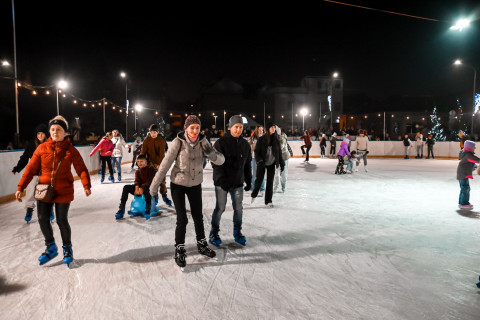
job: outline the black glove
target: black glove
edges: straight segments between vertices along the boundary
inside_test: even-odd
[[[214,153],[214,149],[213,146],[209,143],[208,142],[206,143],[201,145],[203,150],[207,155],[212,153],[213,151]]]
[[[251,184],[249,184],[244,187],[244,191],[248,191],[251,190]]]
[[[370,151],[366,151],[366,154],[370,153],[368,152]]]
[[[131,148],[128,148],[128,153],[131,153]]]

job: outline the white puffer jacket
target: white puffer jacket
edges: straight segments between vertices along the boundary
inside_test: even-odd
[[[123,157],[123,148],[128,146],[123,138],[124,137],[118,136],[120,137],[113,137],[112,140],[111,140],[114,145],[114,150],[112,154],[112,157]]]
[[[224,156],[213,147],[202,133],[194,144],[187,140],[186,133],[182,130],[172,142],[168,149],[166,156],[162,161],[158,170],[150,186],[150,194],[155,197],[158,195],[158,189],[161,183],[165,178],[166,174],[174,162],[174,166],[171,171],[170,177],[170,181],[175,184],[187,187],[199,185],[203,182],[203,156],[207,157],[214,164],[219,166],[223,164],[225,160]],[[213,152],[206,154],[202,148],[202,146],[212,147]]]

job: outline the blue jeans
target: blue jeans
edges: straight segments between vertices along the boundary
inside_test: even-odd
[[[228,192],[224,190],[219,186],[215,186],[216,202],[216,206],[212,215],[212,227],[219,228],[220,224],[221,217],[226,208],[227,198],[227,194],[230,193],[233,208],[234,212],[233,217],[233,222],[234,226],[242,226],[243,208],[242,204],[243,200],[243,187],[234,188],[230,188]]]
[[[117,168],[118,177],[119,176],[121,176],[121,163],[122,157],[112,157],[112,166],[115,170],[115,165]]]
[[[459,204],[462,205],[467,205],[469,204],[470,192],[469,179],[467,178],[465,179],[459,180],[460,187]]]
[[[252,159],[251,165],[252,169],[252,174],[251,185],[252,189],[254,188],[256,177],[257,168],[257,164],[255,160],[256,159]],[[260,191],[264,191],[265,189],[265,179],[263,179],[260,189]]]

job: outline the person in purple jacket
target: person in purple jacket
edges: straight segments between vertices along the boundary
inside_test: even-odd
[[[344,137],[342,142],[340,148],[339,152],[337,153],[338,163],[335,172],[335,174],[346,174],[346,172],[344,169],[344,156],[346,155],[351,156],[350,151],[349,153],[348,147],[349,139],[345,137]]]
[[[473,209],[473,205],[469,203],[470,193],[469,179],[473,179],[472,172],[474,168],[474,165],[479,163],[480,159],[474,155],[475,149],[475,142],[468,140],[464,142],[464,149],[460,152],[459,157],[460,161],[457,168],[457,180],[459,180],[460,188],[459,203],[458,205],[460,209]]]

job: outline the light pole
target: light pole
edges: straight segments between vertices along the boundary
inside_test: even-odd
[[[68,85],[66,81],[62,80],[58,82],[56,86],[56,91],[57,109],[57,115],[59,115],[59,99],[58,94],[60,89],[65,89]]]
[[[331,123],[331,127],[333,127],[333,94],[335,82],[335,80],[338,76],[338,72],[334,72],[332,75],[331,95],[330,102],[329,100],[331,116],[330,117]]]
[[[217,115],[216,116],[214,112],[213,115],[213,116],[215,120],[215,130],[217,128],[216,125],[216,120],[218,116]]]
[[[470,68],[474,71],[473,88],[473,94],[472,99],[473,97],[472,104],[472,117],[471,134],[471,138],[474,139],[474,125],[475,107],[475,99],[476,79],[476,70],[473,66],[466,64],[462,63],[462,61],[458,59],[454,62],[454,65],[462,65],[466,66]]]
[[[136,106],[135,104],[135,132],[136,130],[136,125],[137,117],[136,113],[137,111],[140,112],[142,111],[143,107],[141,104],[137,104]]]
[[[304,109],[303,107],[300,111],[300,115],[301,114],[303,118],[302,123],[302,136],[305,130],[304,121],[305,115],[309,114],[308,113],[308,109],[304,107]]]
[[[125,72],[121,72],[120,75],[121,77],[125,79],[125,96],[126,102],[125,100],[126,108],[125,116],[126,120],[126,125],[125,138],[128,142],[128,108],[129,104],[128,99],[128,80]]]
[[[16,30],[15,15],[15,11],[14,0],[12,0],[12,13],[13,31],[13,35],[14,57],[14,77],[15,93],[15,97],[16,119],[16,130],[17,128],[16,137],[16,146],[18,145],[20,137],[19,136],[19,116],[18,95],[18,84],[17,69],[16,38]]]

